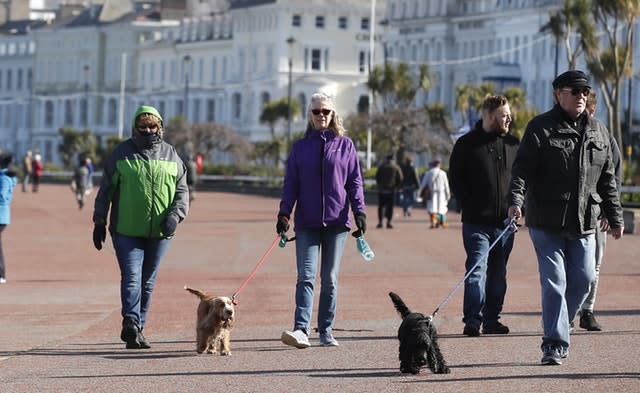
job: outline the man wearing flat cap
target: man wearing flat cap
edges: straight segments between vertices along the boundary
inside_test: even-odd
[[[526,223],[537,255],[542,296],[542,314],[544,333],[542,340],[542,365],[560,365],[569,352],[570,338],[570,325],[587,295],[595,276],[595,233],[598,228],[598,216],[601,210],[609,221],[613,238],[618,239],[623,235],[622,208],[618,197],[611,151],[610,134],[604,125],[586,112],[586,100],[591,88],[588,76],[580,70],[570,70],[556,77],[552,84],[556,103],[552,109],[533,118],[528,124],[513,164],[509,195],[509,217],[520,219],[526,203]]]

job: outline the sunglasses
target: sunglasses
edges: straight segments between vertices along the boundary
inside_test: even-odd
[[[327,116],[331,114],[332,112],[332,110],[328,109],[312,109],[311,111],[313,115],[318,115],[321,113],[325,116]]]
[[[586,97],[588,96],[590,92],[590,88],[584,87],[574,87],[572,88],[564,88],[561,90],[568,92],[570,92],[573,96],[577,96],[581,94]]]

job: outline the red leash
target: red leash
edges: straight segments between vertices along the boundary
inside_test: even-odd
[[[231,298],[234,305],[237,305],[237,300],[236,302],[237,295],[241,292],[256,273],[260,266],[263,264],[267,257],[272,251],[281,239],[281,235],[276,235],[276,236],[272,243],[268,249],[263,255],[257,264],[235,293],[233,294]]]

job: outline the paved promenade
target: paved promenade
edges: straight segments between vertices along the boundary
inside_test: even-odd
[[[276,248],[240,296],[230,358],[195,353],[195,314],[197,299],[182,289],[186,285],[229,296],[235,292],[274,239],[277,199],[246,195],[200,192],[185,223],[181,224],[161,268],[145,333],[153,347],[149,350],[126,350],[120,339],[119,272],[109,239],[101,253],[92,248],[91,207],[79,212],[68,186],[44,184],[38,194],[16,192],[13,207],[13,222],[3,234],[8,283],[0,286],[0,393],[19,392],[455,392],[640,392],[640,241],[636,234],[609,241],[602,269],[596,314],[605,331],[592,333],[579,329],[573,334],[569,357],[561,367],[540,366],[541,351],[540,302],[537,265],[526,228],[518,232],[509,267],[509,287],[502,321],[512,329],[510,335],[470,338],[462,335],[462,288],[437,315],[443,353],[452,370],[450,375],[435,375],[426,370],[417,376],[400,376],[396,335],[400,321],[387,294],[391,289],[401,295],[412,309],[430,314],[464,275],[459,216],[451,213],[449,229],[429,230],[426,212],[417,209],[409,220],[396,208],[395,230],[375,229],[376,206],[368,206],[368,240],[377,254],[373,262],[365,262],[356,252],[354,239],[350,239],[343,259],[335,337],[340,341],[340,348],[319,348],[317,335],[311,335],[312,348],[300,350],[284,346],[279,340],[282,330],[292,328],[295,278],[294,247]]]

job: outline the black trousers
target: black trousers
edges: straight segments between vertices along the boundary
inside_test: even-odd
[[[5,278],[5,269],[4,256],[2,246],[2,233],[5,229],[7,225],[5,224],[0,224],[0,277]]]
[[[383,217],[387,218],[388,222],[390,222],[393,216],[394,200],[395,193],[378,193],[378,218],[380,223],[382,223]]]

